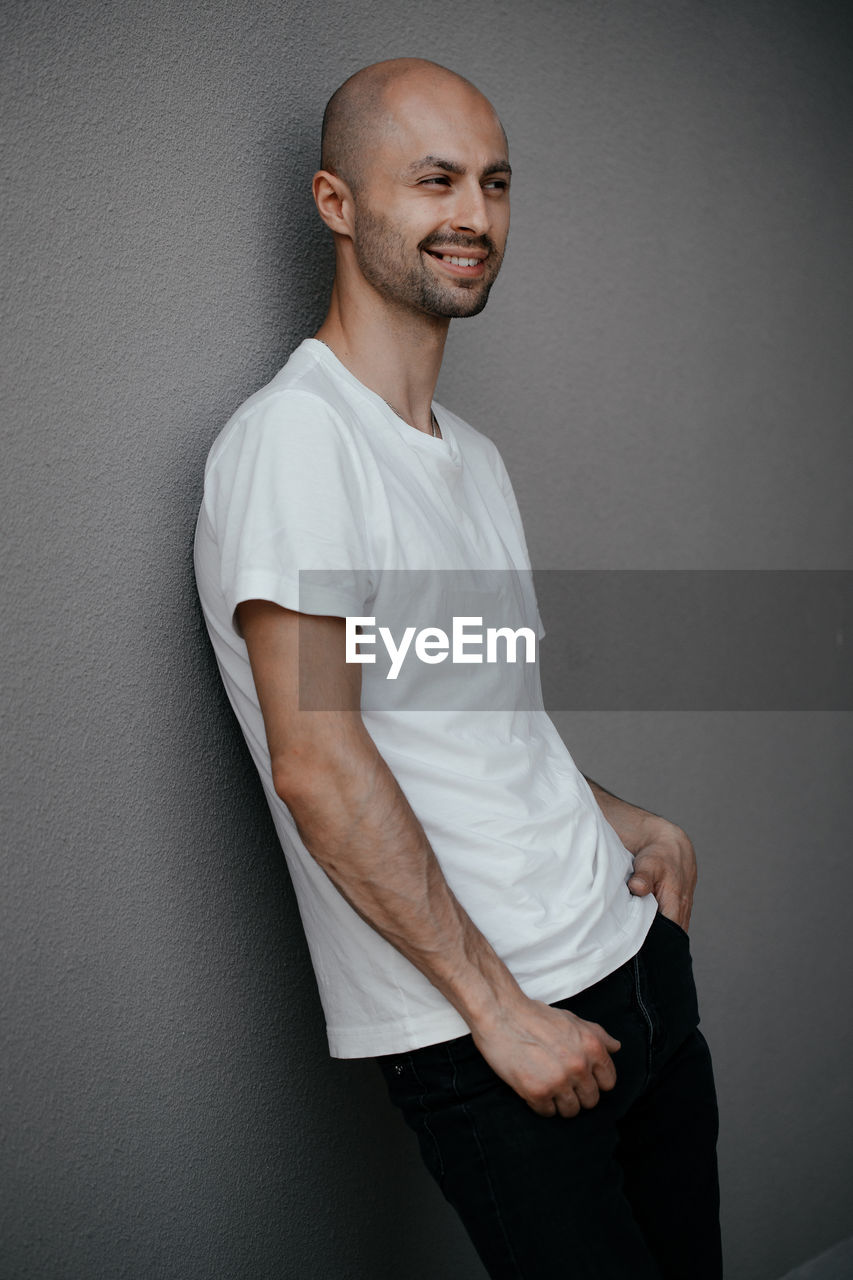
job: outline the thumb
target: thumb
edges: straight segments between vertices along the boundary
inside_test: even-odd
[[[651,892],[651,886],[644,876],[634,872],[628,881],[628,886],[631,892],[637,896],[642,896]]]

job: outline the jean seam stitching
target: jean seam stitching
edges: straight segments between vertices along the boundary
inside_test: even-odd
[[[448,1057],[452,1067],[451,1088],[459,1100],[472,1132],[483,1167],[487,1187],[508,1255],[516,1271],[518,1280],[525,1280],[525,1276],[515,1252],[505,1225],[487,1161],[482,1145],[475,1120],[457,1085],[457,1065],[448,1046]]]
[[[429,1120],[429,1112],[426,1102],[427,1091],[417,1071],[413,1058],[411,1056],[409,1060],[413,1076],[418,1087],[421,1091],[418,1100],[423,1117],[425,1131],[429,1134],[438,1162],[439,1183],[443,1183],[445,1176],[445,1172],[441,1149]]]
[[[635,990],[637,1003],[648,1026],[648,1042],[646,1079],[644,1088],[647,1086],[652,1074],[653,1054],[654,1025],[649,1011],[643,999],[641,991],[641,969],[639,955],[635,955],[633,962],[635,981]]]

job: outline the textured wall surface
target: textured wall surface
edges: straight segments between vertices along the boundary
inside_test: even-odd
[[[483,316],[452,328],[440,397],[496,439],[516,484],[535,566],[553,568],[850,568],[853,42],[849,5],[789,0],[532,0],[528,3],[345,3],[48,0],[2,5],[4,321],[2,368],[4,786],[2,927],[3,1017],[0,1273],[2,1280],[473,1279],[482,1269],[427,1175],[371,1064],[329,1061],[316,992],[288,878],[246,754],[218,684],[191,580],[191,539],[208,445],[231,412],[321,319],[332,259],[307,194],[322,106],[335,85],[362,64],[407,52],[431,57],[467,74],[496,102],[512,142],[514,226],[504,273]],[[720,1144],[728,1280],[769,1280],[853,1231],[845,974],[850,972],[850,714],[679,713],[561,715],[558,722],[585,773],[686,825],[703,858],[692,941],[706,1034],[715,1052],[724,1127]]]

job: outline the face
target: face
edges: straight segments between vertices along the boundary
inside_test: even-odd
[[[355,199],[352,248],[362,276],[384,299],[406,309],[446,318],[477,315],[484,307],[501,264],[509,225],[509,192],[510,172],[503,132],[491,106],[473,88],[452,84],[406,91],[389,91],[390,122],[373,150]]]

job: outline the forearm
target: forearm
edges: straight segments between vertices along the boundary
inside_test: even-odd
[[[282,784],[279,791],[290,809],[306,847],[352,907],[431,981],[472,1028],[488,1026],[507,1006],[524,999],[517,982],[452,893],[422,827],[392,773],[366,734],[355,749],[344,750],[318,767],[305,768]]]
[[[617,833],[624,846],[635,855],[652,839],[656,839],[667,830],[680,831],[675,825],[659,815],[634,805],[614,795],[592,779],[584,775],[596,801],[604,816]]]

